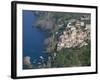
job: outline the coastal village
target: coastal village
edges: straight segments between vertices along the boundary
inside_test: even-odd
[[[89,44],[85,41],[88,40],[90,40],[90,34],[89,36],[90,32],[90,24],[89,23],[85,23],[85,21],[89,21],[91,19],[87,17],[83,17],[85,18],[82,18],[79,20],[74,19],[70,20],[70,21],[67,26],[65,30],[64,29],[63,33],[59,38],[58,44],[57,45],[57,49],[58,51],[62,49],[63,48],[69,48],[73,47],[73,48],[77,46],[80,47],[87,45]]]
[[[82,16],[78,19],[74,19],[73,17],[73,19],[69,19],[67,22],[67,26],[65,28],[62,32],[63,33],[59,35],[57,39],[56,46],[56,52],[53,52],[53,56],[48,56],[48,60],[47,60],[45,64],[44,62],[44,57],[42,56],[40,56],[40,60],[42,61],[37,63],[38,66],[35,67],[40,68],[51,68],[52,66],[52,61],[53,63],[56,58],[57,54],[57,52],[58,52],[65,48],[70,49],[68,48],[73,48],[77,47],[78,48],[83,48],[81,47],[86,46],[88,45],[88,41],[92,40],[90,38],[90,33],[91,31],[90,26],[91,28],[90,16],[84,15]],[[24,58],[24,62],[23,60],[24,65],[25,65],[30,69],[34,67],[34,66],[31,61],[30,62],[31,57],[27,56],[25,57]],[[61,26],[59,27],[63,27],[63,24],[59,24],[61,25],[58,25],[58,27]],[[55,32],[56,35],[60,33],[56,32]],[[53,67],[58,67],[56,66],[55,66]]]

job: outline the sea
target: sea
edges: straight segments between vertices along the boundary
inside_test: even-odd
[[[45,32],[41,31],[40,29],[35,26],[34,25],[38,17],[39,16],[35,16],[34,13],[33,15],[34,11],[28,10],[23,10],[23,32],[22,30],[23,36],[23,42],[22,40],[23,44],[23,59],[25,56],[29,56],[30,58],[31,64],[35,66],[32,68],[37,68],[37,66],[40,62],[41,64],[41,56],[43,58],[45,63],[46,63],[46,62],[48,58],[48,54],[43,51],[45,47],[44,42],[45,38],[46,40],[46,36]],[[23,68],[24,70],[24,67]]]

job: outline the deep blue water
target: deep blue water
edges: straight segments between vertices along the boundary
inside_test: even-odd
[[[43,50],[45,47],[43,42],[46,37],[46,34],[35,26],[33,26],[34,23],[37,18],[33,13],[33,11],[25,10],[23,10],[23,57],[28,56],[32,57],[31,58],[31,62],[34,66],[35,65],[39,62],[40,56],[43,56],[46,62],[47,58],[47,55],[48,57],[47,53],[43,53]]]

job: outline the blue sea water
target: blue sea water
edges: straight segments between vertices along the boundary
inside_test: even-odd
[[[33,25],[37,18],[38,17],[34,15],[33,12],[34,11],[27,10],[23,10],[23,57],[28,56],[31,58],[31,62],[33,65],[37,65],[38,63],[39,61],[40,63],[40,56],[43,56],[44,60],[47,61],[47,57],[48,57],[47,53],[44,53],[43,50],[45,47],[43,42],[46,37],[46,34],[35,26],[33,26]]]

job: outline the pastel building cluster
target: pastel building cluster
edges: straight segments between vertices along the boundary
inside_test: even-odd
[[[63,48],[69,48],[73,47],[73,48],[77,46],[77,47],[81,47],[89,44],[85,41],[89,39],[90,39],[90,34],[89,36],[90,32],[90,27],[89,29],[90,25],[91,24],[85,24],[84,21],[82,21],[76,20],[72,26],[70,21],[70,24],[69,22],[66,28],[63,32],[61,36],[60,34],[59,40],[57,45],[57,49],[58,51],[62,49]]]

